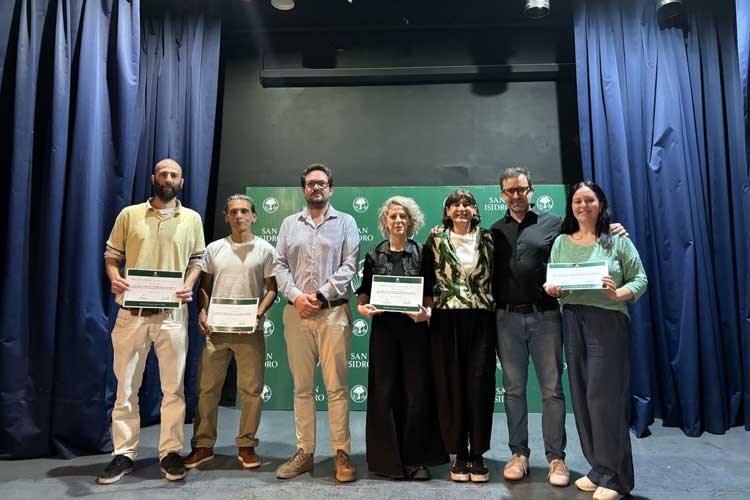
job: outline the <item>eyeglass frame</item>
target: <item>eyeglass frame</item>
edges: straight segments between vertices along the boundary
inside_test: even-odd
[[[533,186],[519,186],[513,188],[501,189],[501,193],[505,194],[506,196],[511,197],[515,194],[522,196],[526,195],[533,190]]]
[[[309,190],[311,190],[317,187],[321,189],[325,189],[329,187],[331,182],[327,181],[306,181],[305,184],[305,188]]]

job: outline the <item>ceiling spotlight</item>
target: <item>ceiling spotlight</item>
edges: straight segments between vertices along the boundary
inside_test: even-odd
[[[657,0],[657,13],[660,19],[666,20],[677,17],[681,15],[683,6],[682,4],[682,0]]]
[[[296,6],[294,0],[271,0],[271,5],[278,10],[287,11],[292,9]]]
[[[548,15],[550,10],[550,0],[526,0],[524,11],[526,16],[530,18],[540,18],[544,17]]]

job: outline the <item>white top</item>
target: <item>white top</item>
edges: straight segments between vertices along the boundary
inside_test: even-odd
[[[266,241],[258,237],[247,243],[234,243],[229,236],[208,244],[201,263],[202,272],[213,275],[213,283],[212,296],[226,298],[261,298],[265,287],[264,278],[273,276],[273,269],[274,247]]]
[[[476,247],[477,243],[477,236],[478,232],[475,230],[464,235],[458,234],[452,231],[448,231],[450,240],[454,248],[459,261],[465,274],[469,274],[476,266],[478,259],[478,252]]]

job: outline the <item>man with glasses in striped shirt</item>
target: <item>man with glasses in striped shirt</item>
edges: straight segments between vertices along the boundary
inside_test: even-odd
[[[277,478],[288,479],[313,470],[316,440],[315,373],[316,366],[320,361],[327,392],[329,424],[337,480],[344,482],[355,481],[356,473],[350,458],[349,402],[347,381],[349,356],[351,351],[352,319],[349,303],[351,295],[350,283],[358,270],[359,254],[359,239],[357,227],[353,217],[333,208],[329,201],[334,189],[332,171],[322,164],[313,164],[303,171],[300,179],[302,192],[307,204],[306,208],[284,219],[278,234],[274,272],[280,291],[288,301],[283,313],[284,331],[289,363],[294,383],[294,406],[297,441],[297,452],[277,470]]]

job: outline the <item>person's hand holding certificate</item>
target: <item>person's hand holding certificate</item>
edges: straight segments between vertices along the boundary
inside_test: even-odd
[[[380,311],[405,312],[419,312],[423,297],[423,291],[424,281],[423,277],[414,277],[392,276],[375,275],[373,278],[370,297],[370,304]]]
[[[127,269],[126,277],[129,287],[124,293],[123,300],[123,306],[127,308],[166,309],[172,309],[180,307],[181,302],[177,296],[176,292],[184,287],[183,272],[135,269]]]
[[[606,261],[591,261],[593,262],[573,263],[549,263],[547,266],[547,284],[553,284],[561,290],[604,289],[603,278],[609,276],[608,265]]]
[[[257,298],[226,298],[212,297],[209,305],[207,322],[211,332],[223,332],[246,334],[253,333],[255,329],[259,299]]]

